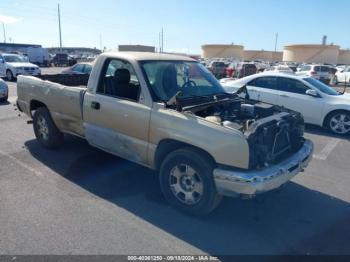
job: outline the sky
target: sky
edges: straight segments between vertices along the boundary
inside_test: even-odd
[[[106,47],[111,50],[122,44],[139,44],[159,46],[159,33],[164,27],[164,50],[168,52],[178,52],[196,54],[201,53],[201,44],[239,44],[244,45],[246,50],[250,49],[259,50],[274,50],[276,33],[278,33],[278,40],[277,49],[282,51],[285,44],[320,44],[323,35],[328,35],[328,43],[334,43],[345,49],[350,48],[350,0],[344,0],[251,0],[247,1],[239,0],[103,0],[96,1],[76,0],[0,0],[0,21],[4,22],[7,42],[26,43],[40,44],[46,47],[59,46],[57,4],[60,2],[62,29],[63,46]],[[0,41],[3,42],[3,31],[0,23]]]

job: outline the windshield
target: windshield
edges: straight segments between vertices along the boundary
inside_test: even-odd
[[[5,61],[11,63],[18,63],[25,62],[25,59],[18,55],[5,55],[3,56]]]
[[[304,80],[316,88],[323,93],[334,96],[340,95],[337,91],[332,88],[321,82],[316,79],[312,78],[305,78]]]
[[[208,96],[218,94],[226,93],[224,89],[209,71],[204,66],[197,62],[177,61],[146,61],[141,63],[146,78],[153,93],[156,97],[158,101],[168,101],[177,93],[181,91],[180,98],[186,98],[196,96]]]

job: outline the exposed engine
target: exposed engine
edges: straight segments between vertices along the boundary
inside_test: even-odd
[[[281,107],[254,101],[246,101],[242,99],[231,99],[231,101],[227,101],[206,106],[201,105],[185,111],[190,111],[196,115],[201,117],[209,121],[214,122],[226,127],[240,130],[247,138],[250,149],[250,163],[249,167],[252,169],[259,168],[263,168],[282,160],[284,158],[289,156],[301,148],[304,141],[303,137],[304,123],[302,116],[299,113],[285,109]]]

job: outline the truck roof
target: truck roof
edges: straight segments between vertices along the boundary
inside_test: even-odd
[[[123,59],[130,59],[138,61],[147,61],[152,60],[157,61],[161,60],[166,61],[197,61],[193,59],[185,56],[184,56],[169,54],[160,53],[142,52],[106,52],[108,53],[103,53],[102,56],[119,58]]]

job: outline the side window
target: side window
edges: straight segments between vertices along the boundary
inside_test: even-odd
[[[106,61],[100,80],[98,88],[97,93],[104,95],[125,99],[133,101],[138,101],[139,97],[140,90],[140,86],[139,81],[135,72],[131,64],[125,61],[116,59],[112,59]]]
[[[321,67],[319,66],[315,66],[314,69],[314,71],[319,72],[321,72]]]
[[[92,70],[92,66],[87,64],[86,64],[84,68],[84,71],[82,71],[86,74],[90,74]]]
[[[72,70],[72,71],[82,73],[84,68],[84,65],[82,64],[78,64],[74,66]]]
[[[321,67],[321,72],[330,72],[330,68],[328,67]]]
[[[303,71],[310,71],[311,69],[311,67],[309,66],[305,66],[300,70]]]
[[[260,77],[250,82],[248,85],[261,88],[272,89],[276,89],[277,85],[277,81],[275,77]]]
[[[278,89],[281,91],[293,93],[302,94],[306,94],[306,92],[309,88],[305,86],[302,82],[299,81],[294,79],[280,77],[278,83]]]

